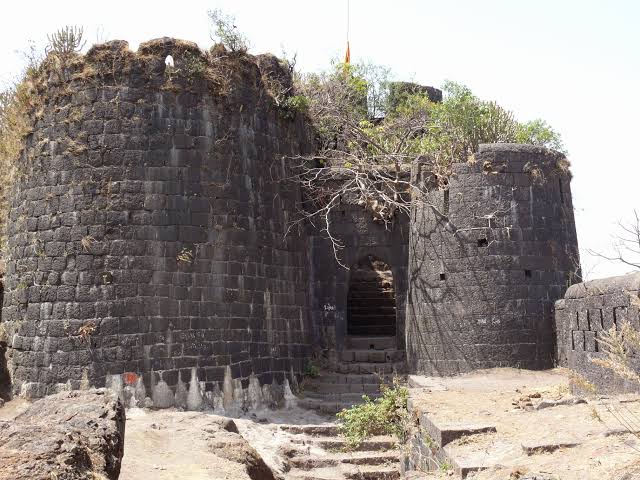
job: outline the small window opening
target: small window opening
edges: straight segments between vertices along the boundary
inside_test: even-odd
[[[481,238],[477,240],[477,243],[478,247],[487,247],[488,245],[488,240],[485,238]]]
[[[594,339],[595,343],[594,348],[595,352],[599,352],[599,351],[598,332],[594,332]]]
[[[446,279],[446,274],[444,273],[440,273],[439,277],[441,281],[447,280]]]
[[[531,278],[532,276],[532,271],[528,269],[525,269],[524,272],[526,278]]]
[[[369,347],[370,350],[376,349],[375,348],[374,344],[370,344]]]
[[[171,55],[167,55],[167,56],[165,59],[165,65],[170,68],[173,68],[174,66],[174,60],[172,56]]]

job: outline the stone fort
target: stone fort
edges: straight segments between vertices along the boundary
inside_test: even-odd
[[[215,79],[181,75],[197,61],[208,61],[195,44],[166,38],[143,43],[135,53],[122,40],[94,46],[59,75],[49,75],[43,104],[19,162],[24,166],[10,194],[2,323],[11,327],[0,351],[5,357],[0,367],[1,394],[39,397],[66,389],[112,386],[134,403],[195,408],[279,402],[294,390],[312,359],[321,359],[328,369],[341,374],[392,373],[454,374],[487,367],[548,368],[567,361],[573,335],[558,318],[576,310],[574,295],[557,311],[554,305],[578,278],[579,262],[569,176],[563,156],[534,145],[481,144],[473,163],[454,163],[447,190],[431,189],[428,202],[415,202],[410,216],[397,216],[389,228],[375,222],[367,210],[346,200],[334,216],[335,232],[345,244],[341,267],[335,260],[330,241],[319,231],[306,226],[288,231],[304,195],[297,184],[287,181],[283,158],[314,152],[314,137],[303,115],[282,116],[266,85],[268,75],[287,76],[272,55],[220,58],[228,83],[224,95],[215,90]],[[425,164],[417,160],[410,171],[415,182],[428,182]],[[170,55],[176,60],[175,75],[171,75],[164,60]],[[585,333],[579,346],[590,345]]]

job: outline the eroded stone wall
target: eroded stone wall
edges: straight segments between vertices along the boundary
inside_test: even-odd
[[[567,165],[562,157],[539,147],[521,145],[497,144],[481,146],[473,161],[454,164],[447,191],[432,188],[424,203],[416,203],[410,223],[409,270],[409,291],[407,303],[407,355],[411,371],[432,374],[452,374],[479,368],[506,366],[525,368],[540,368],[553,366],[555,354],[553,304],[572,282],[579,265],[577,243]],[[417,163],[414,174],[421,182],[433,182],[430,164]]]
[[[597,387],[599,391],[608,393],[616,391],[638,391],[638,384],[615,375],[613,371],[596,364],[593,360],[606,358],[606,345],[602,343],[603,334],[610,330],[618,331],[626,321],[635,329],[640,329],[640,273],[595,280],[577,284],[568,289],[563,299],[556,302],[555,318],[558,335],[558,358],[559,364],[577,372]],[[640,371],[640,362],[635,355],[629,358],[632,368]]]
[[[282,394],[282,384],[301,373],[310,348],[308,313],[308,263],[306,239],[295,232],[285,235],[290,213],[301,192],[294,186],[283,182],[283,157],[308,152],[310,141],[302,119],[282,116],[266,87],[260,65],[278,68],[274,58],[227,54],[223,48],[206,55],[193,44],[165,38],[142,44],[136,54],[128,50],[126,43],[117,41],[94,47],[85,55],[48,71],[43,103],[22,159],[23,169],[11,201],[3,319],[15,328],[10,340],[10,365],[15,391],[34,398],[65,388],[111,385],[117,389],[128,388],[140,403],[148,396],[156,406],[184,405],[190,394],[193,406],[224,392],[241,403],[242,391],[252,385],[255,398],[266,384]],[[173,56],[174,67],[164,65],[167,55]]]

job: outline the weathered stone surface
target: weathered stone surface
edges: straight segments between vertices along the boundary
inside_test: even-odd
[[[546,440],[537,442],[523,443],[522,446],[523,451],[528,455],[532,455],[536,454],[553,452],[559,449],[566,448],[571,448],[575,447],[579,445],[577,442],[569,440]]]
[[[98,478],[118,479],[124,447],[125,421],[124,408],[113,392],[103,389],[84,391],[63,392],[37,401],[11,422],[0,422],[0,478],[16,480],[94,480]]]
[[[218,434],[215,440],[210,441],[209,445],[214,454],[218,456],[245,466],[248,476],[253,480],[277,480],[273,472],[254,448],[240,435],[225,427],[228,433],[224,434]]]
[[[582,403],[586,403],[586,400],[582,398],[569,396],[569,397],[562,398],[557,400],[548,399],[544,399],[535,405],[535,410],[539,410],[552,407],[561,406],[574,405]]]
[[[539,472],[541,473],[526,473],[524,476],[520,477],[520,480],[559,480],[560,477],[557,475],[549,473]]]

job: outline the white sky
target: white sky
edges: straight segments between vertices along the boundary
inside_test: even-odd
[[[636,199],[640,170],[639,155],[634,145],[639,136],[637,116],[640,112],[640,54],[640,3],[632,0],[454,0],[444,1],[394,0],[351,0],[351,61],[365,60],[391,67],[395,77],[438,87],[446,78],[468,85],[479,97],[493,100],[514,111],[519,120],[543,118],[562,134],[572,162],[574,178],[572,185],[583,268],[590,278],[626,273],[630,268],[593,258],[587,250],[610,251],[611,234],[617,232],[615,222],[630,218],[639,205]],[[297,53],[299,69],[306,71],[325,68],[333,57],[343,56],[346,36],[346,0],[294,0],[127,1],[4,1],[0,31],[0,81],[7,81],[20,70],[23,61],[17,51],[24,50],[29,39],[43,46],[47,33],[65,25],[84,25],[90,42],[124,38],[134,50],[140,42],[164,35],[195,41],[203,47],[211,46],[206,10],[218,7],[236,16],[237,27],[251,38],[252,52]]]

